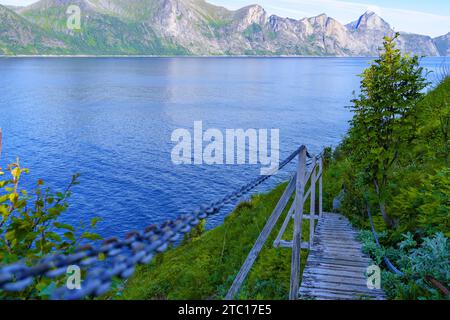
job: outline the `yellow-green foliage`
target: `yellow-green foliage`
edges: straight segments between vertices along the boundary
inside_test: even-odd
[[[233,280],[279,199],[286,185],[284,184],[267,194],[254,196],[251,201],[241,203],[225,220],[223,224],[157,257],[150,265],[139,267],[135,275],[127,284],[120,298],[133,299],[223,299],[231,285]],[[250,273],[239,294],[238,298],[245,299],[286,299],[288,295],[290,274],[291,250],[280,248],[273,248],[273,242],[286,214],[285,210]],[[289,241],[292,237],[292,224],[287,230],[285,239]],[[308,223],[306,222],[303,230],[304,237],[308,237]],[[306,254],[302,251],[302,266],[305,262]]]
[[[80,225],[84,232],[78,236],[75,227],[66,223],[62,223],[60,217],[68,209],[72,187],[77,184],[78,175],[73,176],[71,182],[64,192],[53,193],[49,188],[44,188],[44,180],[38,180],[34,190],[26,190],[22,188],[21,183],[28,173],[28,169],[22,168],[18,161],[9,165],[4,172],[0,169],[0,266],[12,264],[19,261],[32,266],[44,256],[57,253],[70,255],[82,239],[93,240],[102,239],[99,235],[91,232],[98,221],[96,218],[92,219],[90,226]],[[36,277],[23,292],[8,292],[0,290],[0,299],[47,299],[55,288],[65,284],[65,279],[63,276],[56,279],[52,279],[44,277]]]

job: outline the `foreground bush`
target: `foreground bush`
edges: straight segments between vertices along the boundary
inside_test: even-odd
[[[1,216],[0,229],[0,266],[20,261],[26,264],[31,265],[46,255],[54,253],[68,254],[72,253],[78,243],[84,239],[94,240],[100,237],[89,230],[95,227],[97,219],[92,220],[90,226],[81,225],[80,228],[85,231],[78,235],[73,225],[61,223],[61,216],[69,207],[68,201],[73,187],[77,184],[78,175],[74,175],[66,189],[62,192],[53,193],[49,188],[44,188],[44,180],[38,180],[35,189],[31,192],[21,188],[21,182],[24,176],[28,173],[28,169],[22,168],[18,161],[9,165],[4,173],[0,168],[0,212]],[[18,293],[7,292],[0,290],[0,299],[10,298],[17,299],[47,299],[55,288],[65,284],[65,276],[58,279],[50,279],[38,276],[26,290]]]

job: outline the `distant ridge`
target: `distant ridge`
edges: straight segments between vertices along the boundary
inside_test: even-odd
[[[42,0],[26,7],[10,7],[0,6],[0,54],[9,55],[43,55],[47,54],[64,55],[265,55],[367,56],[377,55],[384,35],[393,35],[394,31],[387,22],[373,12],[366,12],[350,24],[344,25],[325,14],[298,20],[270,15],[259,5],[252,5],[233,11],[198,0]],[[425,56],[449,55],[449,46],[448,35],[433,39],[427,36],[407,33],[401,33],[397,43],[404,52]],[[69,5],[78,5],[81,10],[81,30],[69,30],[66,25],[67,17],[66,10]]]

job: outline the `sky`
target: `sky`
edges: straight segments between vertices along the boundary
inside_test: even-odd
[[[268,13],[297,19],[313,16],[324,13],[336,19],[342,23],[346,23],[356,20],[363,13],[368,10],[376,12],[396,30],[428,35],[433,37],[443,35],[450,32],[450,0],[340,0],[207,0],[208,2],[231,9],[237,9],[250,4],[258,4],[265,8]],[[37,1],[35,0],[0,0],[0,4],[15,5],[26,5]]]

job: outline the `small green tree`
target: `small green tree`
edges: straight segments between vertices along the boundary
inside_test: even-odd
[[[411,57],[401,54],[400,50],[395,47],[395,40],[399,34],[392,38],[385,37],[383,45],[384,49],[379,58],[374,61],[372,65],[363,72],[359,96],[353,100],[351,109],[355,113],[351,122],[350,141],[354,149],[352,153],[354,163],[358,165],[364,174],[365,180],[373,187],[378,205],[384,220],[388,226],[392,227],[396,224],[389,216],[386,207],[387,188],[389,182],[390,172],[398,157],[400,149],[412,142],[415,136],[415,107],[423,95],[422,91],[427,85],[423,75],[423,69],[419,65],[419,60],[417,56]]]

